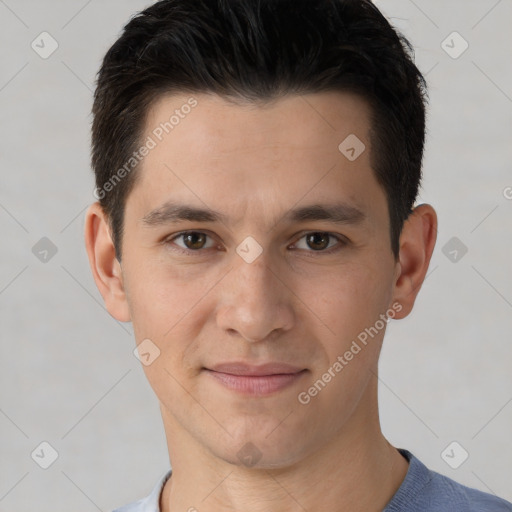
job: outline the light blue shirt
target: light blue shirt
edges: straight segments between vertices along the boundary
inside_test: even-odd
[[[410,452],[404,449],[397,449],[409,462],[409,467],[405,478],[400,487],[382,512],[512,512],[512,504],[491,494],[486,493],[464,486],[445,476],[430,470]],[[159,506],[160,495],[164,485],[171,475],[171,470],[168,470],[161,478],[149,496],[136,502],[117,509],[112,512],[161,512]]]

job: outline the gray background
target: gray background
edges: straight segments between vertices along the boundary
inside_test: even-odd
[[[0,511],[106,511],[147,494],[168,466],[166,443],[157,402],[132,351],[135,345],[131,325],[115,322],[105,310],[90,273],[83,241],[84,212],[92,200],[93,180],[88,158],[93,82],[102,57],[132,13],[151,3],[137,0],[71,1],[0,0],[0,146],[2,184],[0,188],[0,323],[1,347],[0,370]],[[512,85],[510,63],[512,1],[381,0],[377,5],[415,44],[417,64],[428,78],[431,102],[421,201],[433,204],[439,213],[439,235],[429,274],[414,311],[407,319],[390,323],[381,360],[381,416],[384,433],[395,446],[408,448],[430,467],[468,485],[512,499],[512,403],[511,363],[512,293],[511,250],[512,202],[511,143]],[[41,58],[30,46],[43,30],[49,32],[60,46],[48,59]],[[440,454],[454,440],[470,454],[458,469],[451,468]],[[455,30],[469,43],[469,48],[456,59],[446,53],[440,45]],[[43,237],[49,238],[59,251],[55,254],[33,253],[32,248]],[[49,461],[49,449],[33,451],[45,440],[58,452],[58,459],[46,470],[37,465]],[[462,40],[452,36],[446,42],[452,53],[460,53]],[[461,447],[454,449],[450,462],[460,460]]]

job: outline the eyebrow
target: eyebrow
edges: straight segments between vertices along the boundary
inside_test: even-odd
[[[295,208],[286,213],[282,220],[293,223],[312,221],[326,221],[338,224],[359,224],[365,220],[366,216],[364,212],[356,207],[345,203],[336,203],[334,204],[313,204]],[[220,223],[228,224],[228,218],[223,214],[207,208],[200,208],[169,201],[145,215],[141,220],[144,226],[149,227],[155,227],[184,221]]]

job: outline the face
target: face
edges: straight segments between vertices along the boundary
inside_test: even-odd
[[[144,141],[150,136],[155,143],[142,162],[137,182],[126,202],[123,242],[122,280],[137,344],[149,338],[152,355],[156,345],[161,354],[143,369],[161,404],[166,428],[182,431],[216,457],[238,464],[245,449],[261,467],[279,467],[304,458],[348,427],[356,409],[363,407],[371,372],[375,372],[385,326],[382,314],[397,312],[394,293],[399,267],[391,251],[386,197],[370,166],[369,108],[363,100],[351,94],[325,93],[288,97],[264,106],[230,104],[217,96],[195,95],[196,106],[184,108],[191,96],[163,96],[148,113]],[[161,130],[177,109],[181,113],[169,133]]]

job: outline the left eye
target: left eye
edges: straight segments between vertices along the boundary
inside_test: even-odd
[[[325,232],[311,232],[304,235],[298,242],[294,244],[294,247],[301,249],[310,249],[316,252],[320,251],[324,251],[327,249],[329,249],[338,243],[342,242],[340,238],[332,234]],[[305,245],[300,246],[300,241],[305,240]]]

